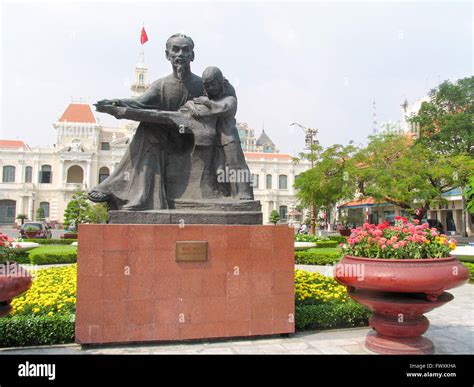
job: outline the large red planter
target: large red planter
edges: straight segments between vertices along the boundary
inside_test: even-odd
[[[12,309],[10,303],[12,299],[28,290],[32,284],[32,278],[28,271],[16,263],[8,263],[0,264],[0,317],[7,315]]]
[[[346,286],[350,297],[367,307],[375,313],[369,320],[369,325],[376,330],[369,333],[366,340],[366,347],[374,352],[388,354],[415,354],[434,353],[433,343],[422,335],[429,328],[429,322],[424,314],[452,300],[454,296],[444,291],[465,284],[469,278],[469,271],[454,257],[431,259],[375,259],[349,256],[345,256],[335,268],[335,277],[338,282]]]

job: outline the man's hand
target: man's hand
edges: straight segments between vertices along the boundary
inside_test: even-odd
[[[113,116],[118,119],[122,119],[125,116],[127,109],[126,107],[115,106],[111,105],[96,105],[96,109],[100,112],[109,114]]]
[[[197,118],[201,117],[196,107],[194,102],[193,101],[189,101],[184,105],[186,109],[188,109],[192,117]]]
[[[211,103],[208,97],[204,96],[199,96],[201,97],[194,98],[193,101],[196,104],[201,104],[209,108],[210,110],[211,106]]]
[[[100,100],[95,104],[93,105],[95,106],[97,111],[107,113],[106,108],[110,106],[120,106],[122,105],[120,100],[118,99],[114,99],[110,100],[108,99],[102,99],[104,100]]]

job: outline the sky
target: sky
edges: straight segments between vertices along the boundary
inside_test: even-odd
[[[144,46],[150,82],[172,72],[164,53],[166,39],[175,32],[184,32],[195,41],[195,58],[191,70],[199,76],[207,66],[217,65],[236,88],[239,104],[236,120],[248,123],[260,135],[262,127],[282,152],[296,153],[304,148],[304,133],[290,125],[293,121],[319,130],[318,138],[323,146],[347,142],[365,143],[373,128],[373,103],[375,99],[378,123],[401,119],[401,105],[406,98],[410,104],[424,96],[442,80],[454,80],[472,75],[473,55],[473,5],[469,2],[281,2],[130,2],[56,1],[16,2],[0,1],[1,34],[0,41],[0,139],[22,139],[31,146],[51,146],[56,138],[53,124],[72,100],[93,102],[105,98],[123,98],[131,96],[130,86],[141,47],[139,39],[143,24],[150,39]],[[117,126],[119,122],[105,114],[96,113],[103,124]]]

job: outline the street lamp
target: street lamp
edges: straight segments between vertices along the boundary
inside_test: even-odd
[[[315,154],[314,145],[318,145],[319,141],[315,138],[318,133],[318,129],[314,128],[309,128],[295,122],[294,122],[289,125],[292,126],[297,126],[301,128],[305,134],[305,142],[306,148],[310,150],[311,158],[311,168],[314,168],[314,164]],[[314,205],[312,202],[310,205],[310,233],[315,236],[315,210]]]

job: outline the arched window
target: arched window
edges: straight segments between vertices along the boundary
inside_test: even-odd
[[[103,182],[103,181],[109,177],[110,173],[109,168],[105,167],[101,167],[99,171],[99,184]]]
[[[287,175],[279,175],[279,189],[287,189]]]
[[[44,218],[49,218],[50,214],[50,203],[48,202],[40,202],[39,207],[43,209]]]
[[[2,181],[5,183],[14,183],[15,181],[15,167],[13,166],[4,166],[3,169],[3,177]]]
[[[78,165],[73,165],[68,169],[67,174],[67,178],[66,182],[69,183],[78,183],[82,184],[84,179],[84,172],[82,168]]]
[[[286,221],[287,219],[288,207],[284,205],[282,206],[280,206],[279,209],[280,220],[282,221]]]
[[[50,165],[42,165],[41,168],[39,175],[39,183],[46,184],[51,184],[52,180],[52,169]]]
[[[32,183],[32,170],[33,170],[31,166],[27,166],[25,169],[25,183]]]
[[[257,174],[252,174],[252,187],[258,189],[259,187],[259,175]]]
[[[266,189],[272,189],[272,176],[273,175],[270,174],[266,175]]]

